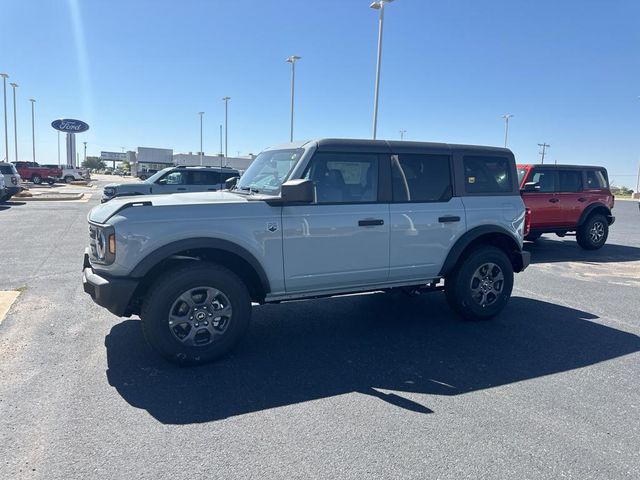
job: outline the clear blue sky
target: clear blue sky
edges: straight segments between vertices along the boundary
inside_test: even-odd
[[[377,34],[377,12],[368,7],[370,0],[126,0],[0,0],[0,69],[18,83],[18,128],[20,157],[31,159],[29,97],[36,97],[36,135],[38,160],[44,163],[57,161],[56,134],[49,123],[58,117],[82,118],[92,129],[77,139],[88,141],[88,154],[147,146],[173,148],[177,153],[199,150],[198,111],[205,111],[205,152],[216,153],[219,148],[219,125],[223,119],[223,96],[230,96],[229,154],[258,153],[263,147],[288,141],[290,69],[284,58],[294,53],[303,57],[297,65],[296,139],[330,136],[370,138]],[[411,140],[500,145],[503,141],[502,113],[513,113],[509,145],[522,163],[537,161],[538,143],[550,143],[549,161],[605,164],[616,183],[634,186],[640,150],[640,0],[521,0],[396,0],[386,11],[378,138],[396,139],[403,128]],[[10,142],[13,146],[10,114]]]

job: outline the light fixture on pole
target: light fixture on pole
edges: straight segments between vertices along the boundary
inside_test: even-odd
[[[205,112],[198,112],[198,114],[200,118],[200,147],[199,154],[200,162],[200,166],[203,166],[203,116]]]
[[[228,101],[229,101],[231,97],[226,96],[221,99],[225,102],[225,149],[224,154],[225,158],[228,158]]]
[[[286,61],[291,64],[292,68],[291,73],[292,71],[291,80],[291,101],[290,124],[290,142],[293,142],[294,117],[294,103],[295,81],[295,65],[297,61],[302,58],[299,56],[293,55],[288,57]]]
[[[505,114],[501,116],[505,121],[505,132],[504,147],[507,148],[508,140],[509,120],[515,115],[509,114]]]
[[[401,130],[399,131],[400,133],[400,139],[403,140],[404,140],[404,135],[408,132],[405,130]]]
[[[9,163],[8,152],[8,132],[7,111],[7,107],[6,84],[6,79],[10,76],[5,73],[0,73],[0,75],[3,79],[4,109],[4,128],[5,150],[5,156],[4,161]]]
[[[380,11],[379,18],[378,46],[377,51],[377,60],[375,84],[374,101],[373,124],[373,139],[375,140],[377,136],[377,122],[378,110],[379,90],[381,63],[383,32],[384,18],[384,8],[387,3],[390,3],[395,0],[379,0],[370,4],[370,8],[372,8]]]
[[[13,93],[14,127],[14,131],[15,153],[15,160],[17,163],[18,159],[18,155],[17,132],[17,124],[16,101],[16,89],[19,85],[16,83],[10,83],[10,85],[13,89]]]
[[[36,100],[32,98],[28,100],[31,102],[32,124],[32,144],[33,162],[36,162],[35,145],[35,104]]]
[[[550,147],[551,145],[544,143],[540,144],[537,145],[542,148],[542,151],[538,153],[541,155],[541,163],[544,164],[544,161],[546,149]]]

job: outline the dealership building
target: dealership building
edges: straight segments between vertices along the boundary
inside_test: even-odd
[[[201,165],[208,166],[222,166],[236,169],[242,171],[246,170],[252,162],[255,157],[252,155],[245,157],[229,157],[206,155],[201,156],[197,153],[190,152],[186,154],[182,153],[174,154],[172,149],[145,147],[138,147],[136,151],[120,152],[101,152],[101,159],[106,162],[113,162],[115,169],[115,163],[127,160],[131,167],[131,174],[135,176],[144,171],[153,170],[159,170],[173,166],[197,166]]]

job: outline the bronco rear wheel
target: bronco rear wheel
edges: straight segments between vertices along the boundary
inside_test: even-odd
[[[42,177],[38,174],[34,174],[33,176],[32,174],[31,180],[34,184],[38,185],[42,183]]]
[[[513,286],[513,267],[507,255],[500,249],[488,246],[483,246],[474,250],[464,258],[454,272],[445,278],[445,295],[450,307],[467,320],[488,320],[501,312],[510,297]]]
[[[236,344],[247,329],[251,315],[251,302],[246,286],[238,277],[226,268],[210,263],[199,263],[169,271],[151,287],[142,305],[141,316],[145,338],[158,352],[171,361],[181,364],[191,364],[204,363],[214,360],[228,353]]]
[[[592,214],[583,225],[578,228],[576,235],[576,240],[581,248],[589,250],[595,250],[601,248],[606,242],[608,235],[609,225],[607,219],[601,214]]]

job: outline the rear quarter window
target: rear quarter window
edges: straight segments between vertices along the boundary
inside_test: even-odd
[[[586,175],[586,189],[605,189],[609,188],[608,183],[606,176],[603,171],[599,170],[587,170]]]
[[[463,160],[465,191],[472,194],[485,194],[508,193],[513,192],[513,180],[510,160],[506,157],[488,156],[478,156],[466,155]]]

